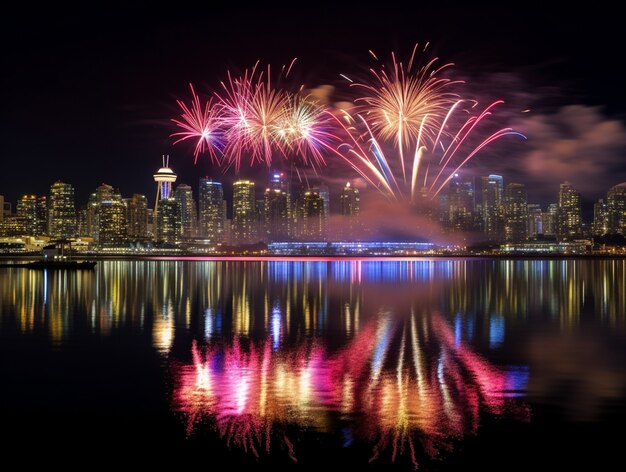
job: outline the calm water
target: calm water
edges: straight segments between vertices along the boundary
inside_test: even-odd
[[[228,460],[235,466],[313,468],[338,466],[348,469],[385,469],[457,470],[472,467],[495,471],[512,467],[600,465],[621,458],[621,429],[626,417],[626,260],[507,261],[503,260],[417,260],[413,261],[222,261],[101,261],[94,272],[38,271],[0,268],[0,450],[5,458],[18,458],[30,464],[56,463],[76,467],[97,463],[156,465],[168,464],[209,466],[213,461]]]

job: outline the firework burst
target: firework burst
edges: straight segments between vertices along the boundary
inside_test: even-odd
[[[324,154],[337,138],[333,131],[331,122],[325,108],[309,97],[302,97],[298,95],[290,95],[277,126],[274,132],[277,142],[284,154],[290,153],[300,157],[305,165],[309,163],[315,166],[321,166],[325,164]]]
[[[360,113],[366,115],[377,138],[384,141],[393,140],[399,152],[403,175],[406,179],[404,159],[404,151],[409,149],[417,138],[433,141],[449,109],[458,98],[458,95],[448,91],[451,86],[462,82],[440,77],[440,72],[454,64],[438,65],[438,58],[434,58],[424,65],[416,64],[415,58],[418,48],[416,43],[407,66],[397,60],[395,53],[391,53],[392,63],[390,68],[383,66],[379,69],[370,69],[375,79],[372,83],[354,83],[350,86],[360,88],[365,95],[356,99]],[[377,56],[370,50],[371,56],[378,60]],[[428,43],[422,50],[427,49]]]
[[[227,140],[225,155],[229,165],[234,165],[237,170],[240,166],[243,155],[249,155],[252,163],[257,162],[265,162],[268,166],[272,163],[273,153],[277,150],[275,134],[288,101],[286,93],[281,90],[273,88],[270,78],[271,72],[269,65],[266,73],[260,72],[257,63],[252,69],[246,70],[242,76],[233,78],[229,71],[227,81],[222,83],[223,93],[216,95],[222,107],[222,115],[226,129],[225,133]]]
[[[351,84],[365,91],[365,96],[355,98],[356,109],[352,114],[345,111],[333,115],[345,138],[337,150],[339,156],[372,185],[391,198],[416,203],[420,197],[435,198],[459,170],[490,143],[509,135],[524,136],[510,128],[500,128],[482,137],[478,134],[487,128],[487,119],[503,101],[497,100],[481,110],[476,101],[461,98],[447,90],[452,85],[460,82],[438,77],[439,73],[453,64],[436,67],[436,59],[430,60],[425,66],[414,68],[417,45],[406,67],[392,53],[393,65],[389,73],[384,67],[379,71],[372,70],[376,79],[373,84]]]
[[[200,154],[207,152],[210,157],[214,162],[219,163],[223,145],[222,122],[220,112],[221,107],[215,104],[211,97],[203,107],[198,95],[196,93],[192,84],[190,86],[192,98],[190,106],[181,100],[177,100],[177,103],[182,112],[179,118],[171,119],[175,124],[183,130],[172,134],[171,137],[177,138],[174,144],[188,140],[195,140],[194,158],[196,163]]]

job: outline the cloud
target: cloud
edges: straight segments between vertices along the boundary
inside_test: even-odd
[[[524,154],[519,159],[521,172],[540,185],[555,184],[568,180],[586,197],[596,197],[605,193],[608,188],[626,179],[626,170],[623,159],[626,155],[626,129],[623,122],[605,117],[600,108],[581,105],[570,105],[560,108],[556,113],[532,115],[513,126],[528,136]]]

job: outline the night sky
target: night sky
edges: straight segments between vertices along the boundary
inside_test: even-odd
[[[383,1],[374,9],[356,5],[337,8],[313,2],[304,8],[303,2],[253,9],[243,5],[196,8],[177,1],[163,9],[132,1],[131,6],[71,8],[37,9],[31,7],[0,17],[1,149],[0,194],[13,203],[23,193],[47,194],[49,186],[57,178],[75,185],[79,207],[102,181],[119,188],[126,197],[137,191],[154,198],[152,174],[160,164],[160,155],[168,153],[181,181],[196,186],[198,177],[207,174],[220,175],[205,159],[194,165],[190,146],[172,147],[170,118],[176,115],[175,98],[186,98],[189,81],[203,91],[217,88],[227,69],[242,70],[259,59],[279,66],[298,56],[296,78],[307,87],[343,84],[338,73],[360,73],[370,66],[368,48],[383,56],[396,49],[409,55],[414,43],[430,41],[437,55],[456,64],[455,69],[477,94],[532,109],[530,114],[504,117],[530,137],[528,141],[497,148],[507,159],[488,157],[475,163],[476,172],[501,172],[508,181],[518,181],[529,185],[529,200],[545,204],[555,200],[559,182],[568,177],[580,187],[586,203],[604,195],[609,187],[626,179],[626,126],[626,77],[619,58],[623,55],[624,35],[621,16],[607,9],[550,11],[504,3],[499,7],[422,6],[420,1],[407,8]]]

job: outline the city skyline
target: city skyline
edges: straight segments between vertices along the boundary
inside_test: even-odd
[[[540,205],[529,198],[526,186],[494,173],[477,179],[470,175],[456,174],[441,194],[435,198],[416,203],[410,223],[429,221],[437,230],[428,232],[410,231],[403,236],[384,232],[385,219],[378,221],[367,205],[379,197],[374,189],[359,190],[348,181],[340,191],[331,192],[323,185],[305,185],[301,182],[292,182],[285,173],[268,169],[264,182],[241,179],[233,183],[232,198],[225,198],[223,182],[200,177],[197,186],[177,181],[177,173],[169,167],[167,158],[163,157],[162,167],[154,175],[157,192],[154,202],[142,194],[135,193],[125,198],[120,191],[107,184],[101,184],[83,205],[76,200],[74,185],[58,181],[52,184],[48,195],[23,195],[10,212],[7,208],[0,217],[0,237],[47,236],[54,238],[92,238],[91,247],[98,249],[129,247],[133,244],[152,244],[177,247],[182,243],[192,252],[204,247],[299,241],[426,241],[440,245],[461,236],[464,244],[485,242],[495,244],[541,241],[547,238],[558,242],[581,241],[606,236],[626,234],[626,182],[613,186],[592,206],[593,218],[585,219],[579,191],[566,181],[561,183],[550,205]],[[12,205],[3,198],[4,206]]]
[[[489,98],[504,98],[507,108],[502,120],[529,136],[528,143],[502,146],[474,161],[472,169],[477,177],[491,173],[516,176],[514,180],[540,192],[533,200],[545,206],[560,176],[580,189],[584,207],[589,207],[610,187],[626,180],[623,114],[626,104],[624,89],[610,69],[610,54],[604,44],[610,44],[617,34],[609,27],[594,29],[594,24],[606,25],[607,17],[593,23],[595,12],[558,11],[558,20],[548,11],[539,17],[523,10],[512,16],[486,6],[445,9],[422,7],[421,15],[438,20],[423,23],[417,36],[410,20],[383,9],[376,36],[341,27],[348,17],[373,27],[366,12],[337,6],[328,18],[317,12],[284,11],[278,8],[260,11],[265,28],[247,30],[249,20],[225,22],[223,26],[209,28],[203,23],[210,11],[199,9],[195,19],[181,13],[132,6],[118,14],[112,9],[86,21],[78,10],[62,18],[56,25],[36,15],[18,16],[2,31],[9,34],[19,25],[24,54],[8,49],[3,111],[9,114],[2,129],[6,167],[0,179],[0,193],[14,203],[23,193],[38,194],[54,179],[73,182],[82,201],[102,180],[121,190],[149,194],[151,178],[137,178],[158,154],[170,154],[182,181],[195,181],[200,174],[224,181],[204,156],[195,165],[189,147],[173,147],[168,135],[176,130],[168,119],[176,113],[174,99],[186,99],[191,81],[203,92],[219,88],[227,70],[241,71],[259,60],[279,66],[296,58],[294,85],[300,84],[311,90],[337,92],[344,82],[339,73],[362,75],[369,64],[368,48],[384,57],[391,51],[407,56],[415,42],[430,42],[434,55],[453,62],[460,78],[468,82],[469,92],[484,102]],[[32,127],[25,112],[36,107],[42,115],[35,139],[30,139]],[[24,57],[40,57],[48,66],[35,73]],[[320,23],[333,30],[333,34],[311,35]],[[49,78],[44,91],[35,86],[41,71]],[[175,16],[184,34],[172,34],[171,14]],[[218,13],[226,18],[236,18],[236,12],[221,6]],[[29,174],[27,188],[18,187],[16,176]],[[256,178],[262,167],[232,178]],[[127,72],[125,81],[110,80],[120,68]],[[394,17],[393,28],[382,19]],[[154,38],[154,43],[147,43],[142,36]],[[79,100],[67,100],[71,92]],[[60,59],[50,64],[48,56]],[[158,77],[153,72],[162,63]],[[261,40],[248,40],[256,34]],[[526,34],[532,24],[533,35]]]

